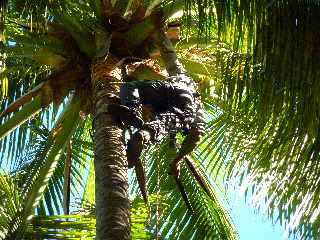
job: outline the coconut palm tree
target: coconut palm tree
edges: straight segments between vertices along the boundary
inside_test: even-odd
[[[192,32],[195,22],[201,36],[210,37],[216,28],[219,34],[218,49],[199,52],[193,48],[191,55],[202,56],[204,60],[196,67],[189,51],[181,61],[199,82],[206,92],[205,105],[212,110],[211,121],[208,125],[207,134],[195,157],[199,159],[207,158],[207,169],[223,169],[226,158],[230,158],[227,179],[236,176],[245,190],[253,190],[253,201],[286,226],[289,232],[304,238],[315,239],[319,236],[319,124],[318,70],[319,66],[318,29],[319,1],[266,1],[262,0],[246,1],[213,1],[152,1],[144,6],[142,1],[59,1],[38,1],[36,7],[32,2],[8,1],[7,7],[11,10],[5,21],[5,28],[1,38],[7,37],[6,47],[1,56],[6,60],[6,69],[2,74],[2,110],[21,95],[38,86],[8,108],[7,113],[17,110],[0,128],[1,137],[19,125],[18,129],[2,142],[2,158],[14,163],[13,159],[23,151],[25,138],[33,137],[22,123],[53,101],[57,106],[69,92],[75,92],[68,115],[61,118],[76,121],[72,111],[80,100],[79,107],[84,114],[92,111],[95,115],[99,107],[92,107],[91,102],[100,103],[103,110],[103,101],[96,101],[97,96],[111,96],[112,91],[118,92],[116,82],[120,81],[119,58],[130,56],[145,58],[154,48],[151,36],[156,27],[159,11],[154,7],[160,7],[162,19],[167,19],[180,10],[185,9],[185,20]],[[68,146],[70,131],[65,130],[68,126],[66,120],[57,122],[55,127],[49,126],[51,143],[42,148],[44,157],[50,152],[47,170],[51,167],[59,148],[50,149],[55,143]],[[121,144],[110,143],[96,144],[105,139],[97,129],[108,129],[116,136],[118,129],[109,129],[107,125],[107,116],[102,114],[95,120],[96,152],[101,156],[108,153],[103,147],[110,145],[123,149]],[[185,225],[195,219],[181,211],[169,212],[164,217],[180,216]],[[156,164],[155,158],[151,166],[149,185],[150,192],[157,187],[155,175]],[[118,155],[119,160],[119,180],[123,176],[125,163],[123,155]],[[57,110],[41,115],[48,122],[56,116]],[[165,223],[159,228],[168,233],[177,234]],[[125,185],[115,192],[124,194],[126,181],[118,181]],[[103,76],[113,82],[112,86],[102,82]],[[89,145],[88,140],[79,139],[82,147]],[[207,86],[214,82],[214,90],[208,91]],[[169,182],[161,192],[171,189]],[[178,229],[188,231],[183,223]],[[162,161],[161,169],[165,168],[167,161]],[[211,66],[218,61],[217,69]],[[108,179],[106,185],[101,185],[102,189],[110,183]],[[24,56],[24,58],[13,58],[13,56]],[[72,144],[77,139],[72,136]],[[93,97],[87,101],[87,96]],[[11,145],[6,144],[11,139]]]
[[[12,211],[6,215],[3,226],[5,237],[22,238],[26,229],[26,223],[36,214],[53,214],[60,211],[63,205],[65,214],[69,212],[70,192],[76,192],[80,184],[88,191],[93,182],[87,182],[86,168],[94,153],[96,224],[96,239],[130,239],[130,229],[127,166],[122,133],[122,129],[115,125],[110,115],[106,113],[106,106],[114,101],[122,81],[121,59],[128,57],[148,59],[154,48],[154,34],[173,14],[182,10],[185,5],[184,1],[78,1],[5,1],[2,7],[2,49],[1,102],[2,106],[0,136],[3,140],[1,144],[2,164],[6,164],[11,168],[12,186],[20,191],[14,190],[13,195],[18,193],[18,202],[10,202]],[[232,239],[236,238],[230,219],[214,196],[210,199],[201,189],[188,171],[183,173],[190,199],[195,208],[194,213],[188,212],[171,178],[166,175],[167,167],[174,154],[165,141],[162,146],[150,150],[149,192],[157,192],[157,211],[151,210],[154,235],[170,236],[174,238],[205,238]],[[160,76],[154,68],[145,64],[140,71],[135,72],[135,78],[147,77],[149,79]],[[93,120],[93,145],[88,131]],[[206,155],[207,149],[202,149],[200,156]],[[204,159],[198,158],[198,164]],[[88,179],[92,179],[90,173]]]

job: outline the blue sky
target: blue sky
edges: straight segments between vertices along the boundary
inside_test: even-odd
[[[274,225],[272,224],[271,220],[267,219],[268,218],[260,213],[254,212],[254,208],[247,203],[245,203],[244,197],[237,197],[235,193],[231,193],[233,194],[228,194],[230,199],[231,214],[233,221],[240,236],[240,240],[285,240],[284,234],[284,230],[280,227],[279,223]]]

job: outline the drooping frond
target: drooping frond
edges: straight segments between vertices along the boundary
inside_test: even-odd
[[[320,5],[315,1],[231,1],[223,4],[223,11],[217,10],[220,15],[222,39],[228,42],[232,50],[220,51],[221,73],[223,77],[219,83],[222,87],[220,97],[226,101],[228,108],[222,109],[232,116],[229,120],[229,127],[226,140],[229,146],[233,148],[233,160],[230,164],[233,168],[233,173],[239,176],[245,176],[254,184],[255,196],[260,196],[255,198],[257,205],[267,204],[269,215],[276,215],[278,219],[286,225],[289,232],[298,234],[303,238],[310,238],[319,236],[318,225],[320,203],[316,194],[319,190],[318,178],[320,113],[319,108],[319,51],[317,41],[319,34],[319,23]]]
[[[77,213],[73,213],[69,215],[41,216],[35,216],[27,225],[25,239],[34,239],[35,237],[46,238],[76,238],[95,239],[96,234],[95,229],[96,220],[95,219],[95,205],[87,205]],[[146,230],[145,226],[147,219],[147,209],[141,198],[136,198],[131,201],[131,233],[132,239],[149,240],[153,239],[151,233]]]
[[[79,117],[79,101],[74,98],[56,123],[55,127],[51,130],[49,134],[43,128],[42,133],[43,139],[46,139],[45,143],[38,142],[39,147],[36,152],[33,159],[31,155],[31,160],[21,163],[18,169],[13,174],[20,189],[18,197],[22,199],[19,207],[19,211],[13,217],[11,223],[14,227],[8,230],[8,235],[11,236],[21,237],[24,233],[27,221],[32,217],[35,208],[39,203],[44,193],[44,199],[47,200],[47,195],[50,194],[56,209],[59,205],[55,197],[58,190],[59,192],[59,183],[55,177],[58,170],[59,161],[63,155],[63,150],[66,142],[71,136],[77,124]],[[51,204],[46,205],[50,208]],[[55,184],[51,181],[56,181]]]
[[[70,215],[42,216],[38,216],[33,218],[32,222],[28,224],[25,236],[25,239],[30,239],[39,238],[43,239],[50,238],[54,238],[71,239],[69,238],[77,239],[81,238],[86,239],[95,239],[95,215],[82,215],[80,214],[76,215],[72,214]]]
[[[50,132],[44,128],[39,128],[36,126],[32,126],[31,135],[36,131],[38,136],[33,143],[29,142],[28,147],[25,151],[25,154],[18,161],[13,171],[19,178],[20,185],[31,186],[38,172],[42,167],[44,163],[44,158],[47,152],[48,148],[52,143],[52,137],[50,137]],[[77,130],[70,141],[70,147],[71,167],[69,175],[70,179],[69,186],[69,192],[73,198],[80,198],[79,188],[83,188],[87,180],[86,175],[87,170],[88,152],[89,150],[86,145],[82,144],[81,139],[85,139],[86,134],[82,134],[80,133],[86,129],[79,126],[83,126],[86,122],[80,122]],[[44,193],[44,197],[37,209],[37,213],[41,215],[51,214],[52,215],[62,213],[64,190],[63,186],[66,180],[63,173],[64,171],[65,163],[68,157],[68,148],[65,148],[65,150],[61,152],[57,165],[50,180],[49,180],[47,189]],[[70,208],[70,201],[68,205]],[[41,206],[47,206],[44,208]]]
[[[253,184],[254,202],[259,206],[265,206],[269,215],[284,223],[290,233],[295,233],[303,239],[310,239],[319,237],[319,200],[316,195],[319,191],[319,163],[319,100],[319,50],[318,46],[319,32],[319,19],[320,10],[319,1],[255,1],[190,1],[190,8],[197,9],[197,5],[212,4],[215,8],[213,15],[201,15],[205,18],[215,17],[220,39],[220,51],[213,52],[213,58],[219,59],[217,65],[215,60],[213,69],[209,69],[215,72],[214,93],[219,99],[211,98],[211,102],[217,105],[221,114],[218,119],[211,121],[217,132],[222,130],[220,139],[212,140],[215,144],[221,141],[231,159],[229,177],[235,175],[245,184],[248,180]],[[242,187],[250,189],[251,184],[246,184]],[[190,10],[190,16],[198,15]]]
[[[0,176],[0,198],[1,202],[0,207],[1,211],[0,212],[0,239],[5,239],[8,233],[20,223],[11,224],[16,221],[16,217],[20,210],[20,205],[22,200],[19,194],[19,188],[15,182],[10,176],[9,174],[5,174],[2,170]]]
[[[191,205],[193,208],[193,212],[187,210],[185,203],[181,197],[180,193],[172,176],[168,174],[170,161],[174,159],[175,153],[174,148],[170,147],[167,140],[160,146],[150,147],[143,165],[147,170],[148,192],[158,196],[158,200],[152,204],[150,212],[150,223],[153,234],[158,234],[165,238],[186,239],[194,238],[197,239],[201,238],[228,239],[237,239],[230,219],[221,206],[215,195],[211,199],[198,183],[184,162],[181,169],[182,177],[182,181]],[[200,168],[202,164],[198,158],[192,158]],[[210,192],[215,193],[212,187]],[[203,177],[207,177],[202,171]]]

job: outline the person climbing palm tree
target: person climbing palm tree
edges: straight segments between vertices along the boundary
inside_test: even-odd
[[[182,134],[186,136],[183,142],[176,158],[171,162],[170,171],[177,183],[179,189],[186,204],[191,211],[192,209],[180,179],[180,169],[179,164],[182,159],[194,149],[201,135],[204,131],[204,119],[202,107],[198,99],[194,82],[187,72],[182,68],[176,56],[175,52],[173,52],[175,71],[171,70],[172,73],[167,81],[153,80],[135,80],[123,83],[120,89],[120,95],[119,104],[110,104],[107,109],[115,118],[119,120],[126,126],[134,126],[137,130],[130,138],[127,144],[127,155],[128,167],[131,168],[135,166],[137,175],[141,170],[140,156],[143,149],[144,145],[151,144],[165,135],[169,135],[172,142],[175,142],[175,136],[177,132],[182,131]],[[165,60],[168,59],[168,46],[172,47],[171,42],[165,37],[163,29],[157,36],[166,43],[160,45],[162,56]],[[147,108],[152,112],[153,118],[147,122],[143,122],[141,108]],[[147,199],[145,189],[140,189],[145,200]],[[167,69],[170,69],[170,61],[165,61]],[[140,186],[146,185],[140,182]],[[139,177],[144,179],[144,175]],[[140,171],[136,168],[139,167]]]

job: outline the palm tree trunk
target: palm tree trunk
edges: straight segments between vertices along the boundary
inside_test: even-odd
[[[122,131],[112,120],[111,115],[106,113],[107,104],[112,102],[112,94],[118,95],[120,85],[121,73],[120,69],[116,68],[116,61],[109,56],[107,61],[101,61],[93,64],[91,71],[91,75],[93,90],[95,114],[94,123],[94,152],[96,196],[96,240],[114,239],[125,240],[130,238],[129,202],[128,195],[128,187],[127,162],[122,137]]]

